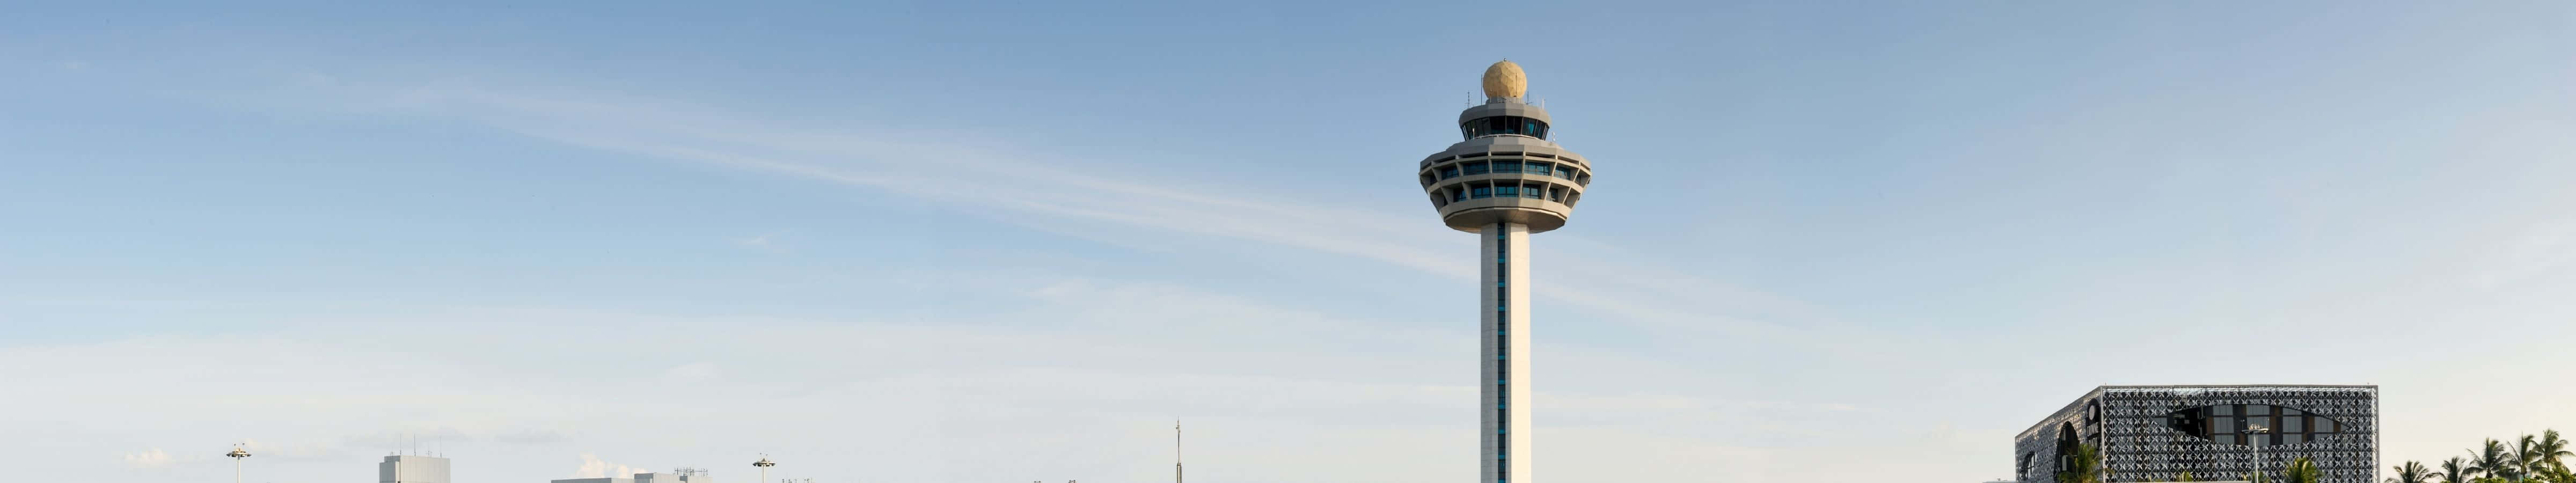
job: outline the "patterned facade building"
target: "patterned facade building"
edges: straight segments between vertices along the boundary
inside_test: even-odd
[[[2321,483],[2374,483],[2378,481],[2377,386],[2265,385],[2203,386],[2101,386],[2017,435],[2015,442],[2016,470],[2019,483],[2051,483],[2083,443],[2099,447],[2106,483],[2178,481],[2185,471],[2200,481],[2243,480],[2258,469],[2277,482],[2282,468],[2295,458],[2308,457],[2322,471]]]

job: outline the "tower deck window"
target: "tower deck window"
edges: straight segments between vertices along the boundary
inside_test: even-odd
[[[1467,121],[1461,124],[1462,133],[1469,139],[1483,136],[1508,134],[1529,136],[1545,139],[1549,125],[1543,121],[1519,116],[1495,116]]]

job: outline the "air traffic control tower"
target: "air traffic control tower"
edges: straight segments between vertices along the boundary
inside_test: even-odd
[[[1477,285],[1482,343],[1478,381],[1482,402],[1481,483],[1530,483],[1530,417],[1526,404],[1530,399],[1528,235],[1562,228],[1592,177],[1587,160],[1549,140],[1550,116],[1543,108],[1526,102],[1527,78],[1519,66],[1507,60],[1492,64],[1483,75],[1484,102],[1464,110],[1458,118],[1463,140],[1420,161],[1417,178],[1447,227],[1479,235],[1481,282]]]

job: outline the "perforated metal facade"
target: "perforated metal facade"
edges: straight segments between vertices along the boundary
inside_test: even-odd
[[[2080,443],[2100,447],[2106,483],[2176,481],[2186,470],[2202,481],[2244,479],[2258,469],[2278,481],[2280,470],[2295,458],[2310,458],[2322,472],[2322,483],[2374,483],[2378,481],[2377,386],[2253,385],[2245,386],[2101,386],[2018,435],[2015,442],[2015,467],[2020,483],[2051,483]]]

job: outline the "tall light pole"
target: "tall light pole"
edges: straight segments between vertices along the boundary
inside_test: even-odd
[[[253,455],[246,451],[242,446],[237,444],[233,450],[225,454],[225,456],[235,459],[236,463],[235,479],[235,483],[240,483],[240,472],[242,459]]]
[[[769,467],[773,467],[777,464],[767,459],[763,453],[762,458],[751,464],[754,466],[760,468],[760,478],[758,481],[762,483],[769,483],[766,477],[766,471]]]

